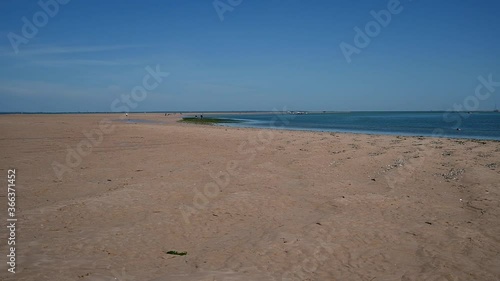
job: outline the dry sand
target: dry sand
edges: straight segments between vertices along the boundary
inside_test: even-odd
[[[99,128],[99,121],[105,118],[117,119],[122,115],[22,115],[0,116],[1,172],[6,179],[8,168],[17,168],[17,274],[8,273],[6,263],[6,228],[2,227],[0,279],[5,280],[160,281],[173,280],[500,280],[500,142],[347,134],[229,128],[176,123],[176,117],[165,117],[159,114],[133,115],[128,118],[160,120],[162,124],[130,124],[115,122],[112,129],[94,144],[90,153],[69,163],[73,165],[59,179],[53,169],[54,162],[65,166],[68,149],[86,148],[84,133]],[[7,215],[6,185],[0,193],[4,225]],[[165,254],[171,250],[188,253],[184,256]]]

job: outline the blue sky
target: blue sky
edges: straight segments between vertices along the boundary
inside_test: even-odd
[[[0,3],[1,18],[0,35],[0,111],[111,111],[112,102],[123,95],[130,95],[133,88],[141,85],[148,66],[170,73],[131,111],[242,110],[267,110],[287,108],[293,110],[445,110],[473,95],[480,76],[492,75],[494,81],[500,81],[500,2],[495,0],[474,1],[470,0],[456,1],[400,0],[400,13],[392,14],[389,23],[370,39],[370,43],[347,61],[339,46],[343,42],[355,47],[355,27],[362,29],[374,19],[370,11],[388,10],[388,0],[317,0],[245,0],[225,12],[221,20],[212,0],[126,1],[71,0],[66,4],[58,4],[58,10],[31,38],[23,37],[23,17],[33,24],[33,16],[43,10],[37,1],[7,0]],[[480,101],[479,109],[493,109],[495,102],[500,105],[500,86],[488,99]],[[24,38],[18,45],[18,53],[14,52],[9,34]],[[238,0],[219,0],[226,5],[237,4]]]

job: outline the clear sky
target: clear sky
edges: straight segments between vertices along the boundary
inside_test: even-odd
[[[0,1],[0,96],[0,111],[110,111],[113,101],[131,93],[135,86],[141,87],[149,66],[171,74],[151,89],[132,111],[243,110],[267,110],[287,108],[291,110],[445,110],[473,95],[478,84],[478,75],[500,82],[500,0],[412,0],[402,0],[390,20],[372,30],[369,44],[355,44],[356,26],[363,30],[375,18],[369,12],[387,10],[393,0],[317,0],[219,0],[216,10],[213,0],[160,0],[156,1],[96,0],[74,0],[48,8],[51,13],[44,22],[43,9],[36,1],[18,0]],[[500,86],[490,97],[480,101],[479,109],[492,109],[496,101],[500,107]],[[343,41],[359,51],[351,55],[349,64],[340,46]],[[34,15],[39,27],[33,35],[22,18],[34,25]],[[49,3],[57,0],[40,0]]]

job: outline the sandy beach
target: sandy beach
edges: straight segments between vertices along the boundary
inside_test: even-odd
[[[121,119],[123,115],[0,115],[1,172],[6,180],[8,169],[16,168],[16,274],[7,273],[7,229],[2,226],[0,280],[158,281],[179,280],[500,280],[500,142],[489,141],[236,128],[178,123],[179,115],[167,116],[160,114],[130,114],[128,118],[153,121],[149,123],[106,122]],[[7,214],[7,186],[0,192],[4,225]],[[174,256],[169,251],[188,254]]]

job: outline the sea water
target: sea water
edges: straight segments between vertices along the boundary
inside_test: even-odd
[[[500,140],[500,113],[496,112],[372,112],[317,113],[310,113],[301,115],[281,113],[271,114],[237,114],[221,115],[216,117],[240,120],[240,123],[223,124],[223,126],[230,126],[284,129],[339,132],[417,136],[425,136],[482,139]]]

